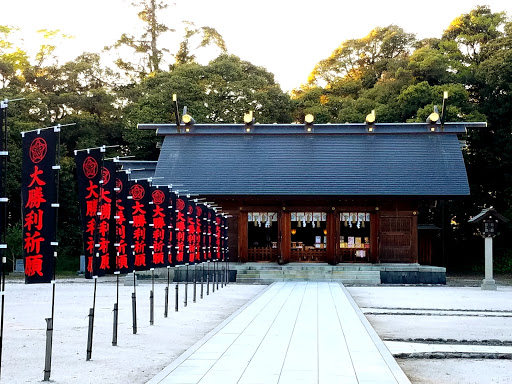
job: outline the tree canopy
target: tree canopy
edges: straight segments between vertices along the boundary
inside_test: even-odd
[[[512,219],[512,24],[504,12],[494,13],[486,6],[478,6],[453,20],[441,36],[420,40],[396,25],[375,28],[362,38],[342,41],[330,56],[318,62],[305,84],[288,94],[283,92],[271,73],[228,52],[223,38],[215,29],[188,21],[182,24],[181,42],[172,48],[163,37],[169,33],[177,33],[178,27],[165,25],[161,16],[167,5],[160,0],[142,0],[134,4],[143,27],[139,35],[126,33],[109,48],[119,54],[113,67],[103,65],[106,52],[82,54],[74,60],[61,64],[55,56],[55,48],[66,35],[59,31],[41,30],[46,43],[32,56],[14,39],[17,28],[0,25],[0,99],[23,99],[9,104],[9,142],[10,152],[8,181],[9,207],[9,227],[15,232],[20,230],[20,206],[21,131],[57,124],[75,123],[62,131],[61,207],[68,214],[59,216],[63,247],[60,268],[73,270],[81,244],[74,172],[73,150],[106,144],[118,146],[108,155],[130,155],[142,159],[156,159],[158,138],[152,133],[136,130],[137,123],[161,123],[175,121],[171,95],[177,94],[181,106],[186,106],[198,123],[239,123],[246,111],[253,110],[256,121],[264,123],[302,122],[306,113],[314,114],[316,123],[340,122],[363,122],[369,112],[375,109],[377,122],[423,122],[436,105],[441,106],[444,91],[449,91],[446,121],[488,121],[488,128],[471,130],[464,138],[464,153],[471,190],[471,198],[446,204],[444,217],[439,209],[427,204],[419,219],[428,218],[449,229],[447,237],[460,247],[460,239],[468,240],[473,229],[464,224],[469,216],[490,205]],[[205,65],[196,61],[197,49],[214,45],[219,55]],[[500,248],[512,258],[512,247],[501,243]],[[472,252],[461,246],[456,252]]]

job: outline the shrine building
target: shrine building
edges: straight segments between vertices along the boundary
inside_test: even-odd
[[[315,124],[157,124],[140,124],[139,129],[155,129],[164,139],[154,176],[159,184],[174,185],[176,189],[218,204],[229,216],[230,260],[242,262],[276,262],[282,264],[293,262],[385,264],[394,263],[431,264],[431,249],[429,237],[419,232],[418,213],[420,202],[452,199],[470,195],[460,139],[468,127],[486,127],[485,123],[437,123]]]

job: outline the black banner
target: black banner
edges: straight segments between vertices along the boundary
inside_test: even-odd
[[[99,207],[100,187],[100,182],[102,175],[103,152],[98,148],[74,152],[77,171],[78,194],[79,198],[81,212],[83,233],[84,251],[86,262],[86,266],[85,277],[89,279],[95,276],[103,276],[105,269],[100,269],[101,261],[99,254],[96,250],[96,245],[98,242]]]
[[[206,235],[206,254],[207,260],[212,260],[213,254],[213,242],[214,244],[213,238],[212,223],[214,216],[214,212],[212,208],[208,207],[207,210],[207,214]]]
[[[124,171],[119,171],[116,175],[116,183],[115,187],[116,197],[116,208],[115,217],[116,237],[115,241],[116,253],[116,269],[122,273],[128,273],[133,271],[134,261],[133,254],[131,246],[133,237],[132,232],[132,227],[129,223],[132,219],[131,210],[131,206],[128,199],[130,186],[128,181],[128,177]]]
[[[196,246],[197,250],[196,257],[196,262],[200,263],[206,261],[205,257],[204,238],[204,218],[205,206],[201,203],[197,203],[196,206]]]
[[[56,157],[57,135],[53,128],[24,133],[22,139],[22,182],[23,250],[25,269],[25,280],[26,284],[37,283],[49,283],[54,277],[54,257],[56,242],[56,206],[52,207],[52,204],[57,204],[57,194],[55,173],[57,170],[51,168],[55,165]]]
[[[97,249],[100,260],[100,264],[99,268],[102,274],[109,273],[113,273],[115,269],[115,257],[116,251],[114,246],[115,240],[115,224],[114,220],[115,208],[115,183],[116,171],[114,162],[109,160],[104,160],[101,173],[102,177],[100,185],[98,219],[98,238]]]
[[[221,235],[222,237],[221,221],[221,217],[220,213],[216,213],[215,218],[215,248],[215,259],[217,260],[221,260],[222,258],[221,244],[222,242]]]
[[[187,224],[186,229],[188,256],[187,262],[190,264],[195,264],[196,260],[196,254],[198,250],[197,248],[196,235],[196,204],[192,200],[188,199],[187,210]]]
[[[153,267],[164,267],[170,265],[168,261],[169,223],[169,192],[168,187],[158,186],[151,186],[151,200],[152,220],[151,224],[152,228],[152,236],[151,240],[152,244],[152,263]]]
[[[168,234],[168,245],[167,250],[168,252],[167,257],[169,265],[172,266],[176,265],[177,249],[177,241],[176,218],[176,203],[177,195],[169,189],[169,194],[168,203],[169,211]]]
[[[223,215],[222,214],[221,221],[221,242],[222,258],[224,261],[228,260],[228,245],[227,240],[228,242],[227,231],[227,218]]]
[[[188,254],[186,230],[187,228],[187,219],[188,199],[184,196],[176,196],[176,207],[175,211],[176,215],[175,222],[176,244],[176,254],[175,265],[180,265],[184,264],[188,262]]]
[[[132,233],[132,247],[134,255],[134,270],[140,271],[152,268],[151,229],[150,224],[152,220],[152,214],[150,204],[150,189],[148,181],[144,180],[135,180],[131,186],[129,192],[131,197]]]

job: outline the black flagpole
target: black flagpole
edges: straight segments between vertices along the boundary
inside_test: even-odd
[[[153,325],[154,323],[154,268],[150,268],[152,277],[152,288],[150,292],[150,325]]]
[[[112,346],[117,346],[118,324],[118,314],[119,292],[119,277],[120,271],[115,271],[114,273],[116,276],[116,303],[114,303],[113,316],[113,331]]]
[[[93,302],[93,306],[89,312],[89,322],[88,335],[87,348],[86,361],[90,360],[92,356],[93,333],[94,325],[95,305],[96,301],[97,283],[98,276],[94,275],[96,262],[95,262],[94,258],[99,258],[99,252],[95,251],[91,258],[93,258],[92,262],[94,285]],[[95,225],[94,238],[95,248],[99,246],[98,241],[98,220],[99,215],[96,215],[95,221]],[[102,198],[101,200],[103,185],[103,179],[101,176],[99,183],[101,185],[98,200],[98,212],[102,212],[101,211]],[[105,148],[107,147],[104,146],[100,147],[100,152],[105,153]],[[100,171],[103,167],[103,155],[101,159],[102,164],[100,168]]]
[[[136,279],[135,268],[133,271],[133,282],[132,303],[132,326],[133,334],[137,334],[137,325],[136,296]]]
[[[119,279],[120,271],[116,269],[118,269],[118,261],[119,253],[117,250],[120,240],[120,235],[118,234],[117,227],[118,218],[117,213],[117,193],[119,189],[116,185],[114,188],[114,196],[113,196],[115,203],[111,205],[115,212],[114,221],[115,223],[114,227],[115,235],[115,239],[116,243],[114,245],[116,249],[116,259],[115,266],[116,270],[114,273],[116,276],[116,302],[114,303],[113,316],[113,329],[112,346],[117,346],[118,326],[119,297]],[[117,156],[114,160],[114,163],[118,164],[119,158]],[[118,165],[114,168],[116,169],[116,175],[118,171]]]
[[[7,151],[7,112],[8,100],[0,101],[0,163],[1,161],[0,169],[1,173],[0,180],[0,218],[2,222],[0,224],[0,239],[1,285],[1,307],[0,330],[0,377],[1,379],[2,358],[3,338],[4,318],[5,296],[5,268],[7,260],[5,254],[7,246],[6,241],[6,232],[7,208],[7,197],[5,197],[6,187],[7,161],[8,152]]]
[[[51,365],[53,341],[53,333],[54,321],[55,305],[56,283],[56,265],[57,251],[54,251],[53,276],[53,280],[51,281],[52,287],[52,295],[51,318],[46,318],[47,325],[46,340],[46,353],[45,358],[44,381],[49,381],[51,373]],[[56,164],[53,168],[56,172],[55,178],[56,188],[56,203],[51,206],[56,209],[55,220],[55,234],[56,238],[53,244],[54,246],[58,247],[57,236],[58,230],[59,186],[60,160],[60,125],[54,128],[54,130],[57,134],[57,138],[56,142],[57,146],[56,157]]]
[[[168,312],[169,294],[170,276],[170,266],[167,266],[167,285],[165,288],[164,310],[164,317],[167,318],[168,316]]]

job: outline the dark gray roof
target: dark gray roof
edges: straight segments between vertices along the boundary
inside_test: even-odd
[[[504,216],[500,214],[492,207],[484,209],[483,209],[479,214],[471,218],[468,222],[471,223],[478,223],[482,221],[486,218],[491,219],[496,219],[502,222],[507,223],[509,220]]]
[[[130,180],[141,179],[146,179],[154,177],[156,167],[157,163],[156,161],[132,160],[124,160],[122,159],[118,161],[121,165],[121,169],[126,170],[131,172],[129,176]]]
[[[447,196],[470,195],[464,162],[457,136],[453,133],[428,133],[426,128],[422,128],[422,133],[364,134],[212,134],[168,134],[165,138],[154,176],[161,178],[161,184],[181,185],[190,193],[205,195],[268,195],[383,196]]]

